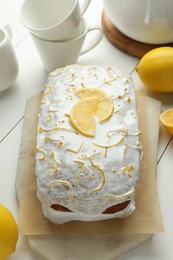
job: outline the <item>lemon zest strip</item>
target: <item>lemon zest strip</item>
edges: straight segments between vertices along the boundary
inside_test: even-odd
[[[60,110],[57,109],[53,109],[49,107],[49,112],[58,112]]]
[[[43,127],[41,127],[37,130],[41,132],[46,132],[55,131],[59,129],[58,125],[55,125],[55,127],[50,129],[46,129]]]
[[[136,128],[136,133],[129,133],[128,131],[128,135],[131,136],[137,136],[141,135],[141,130],[137,129]]]
[[[104,148],[105,150],[104,158],[105,157],[107,157],[107,150],[112,147],[116,146],[121,143],[124,139],[124,136],[123,136],[119,139],[121,140],[119,140],[115,143],[111,145],[101,145],[96,143],[92,143],[95,145],[101,148]]]
[[[50,188],[54,185],[59,184],[67,186],[69,189],[69,199],[72,200],[73,196],[72,192],[73,190],[72,186],[69,182],[62,180],[57,180],[55,181],[54,181],[48,185],[48,188]]]
[[[124,150],[124,155],[123,159],[124,165],[121,169],[121,171],[127,171],[127,174],[130,178],[132,175],[131,176],[131,171],[132,171],[136,168],[131,164],[127,165],[125,161],[125,154],[127,150],[127,145]]]
[[[36,153],[38,151],[44,154],[43,155],[43,156],[38,159],[40,160],[44,160],[46,156],[46,154],[47,154],[45,150],[40,147],[36,147]]]
[[[135,169],[133,165],[131,163],[130,165],[126,165],[121,168],[122,171],[126,171],[130,172]]]
[[[95,164],[92,159],[93,156],[97,154],[93,154],[93,155],[89,157],[89,159],[91,163],[92,166],[97,169],[101,172],[102,179],[102,183],[96,188],[91,191],[93,192],[97,192],[98,191],[104,186],[105,182],[105,175],[104,171],[100,166],[99,164]]]
[[[49,176],[54,176],[55,174],[55,173],[59,172],[59,171],[58,167],[54,167],[53,171],[53,173],[51,169],[48,170]]]
[[[70,116],[70,114],[65,113],[65,116],[69,118]]]
[[[128,133],[126,128],[124,127],[125,128],[120,128],[108,131],[107,132],[106,134],[110,142],[111,137],[117,133],[118,131],[122,131],[122,135],[125,136],[127,136]]]
[[[103,198],[115,198],[115,199],[128,197],[129,196],[135,192],[135,190],[133,186],[132,189],[125,193],[121,195],[116,195],[112,194],[108,195],[104,195]]]
[[[61,148],[63,146],[63,142],[61,140],[58,144],[58,148]]]
[[[75,92],[77,87],[76,86],[72,86],[68,88],[67,87],[67,91],[70,93],[74,93]]]
[[[55,77],[57,75],[50,73],[47,75],[50,77]]]
[[[82,88],[86,88],[85,84],[82,82],[81,84]]]
[[[46,129],[43,127],[38,128],[38,130],[36,131],[41,132],[48,132],[60,130],[64,130],[75,133],[75,134],[78,133],[74,131],[74,130],[63,127],[59,127],[56,123],[55,127],[50,129]]]
[[[44,140],[47,141],[62,141],[64,138],[64,136],[61,136],[57,139],[50,138],[49,136],[46,136]]]
[[[124,93],[120,95],[118,95],[118,99],[122,99],[126,94],[128,89],[126,88],[124,88]]]
[[[74,162],[79,163],[81,166],[79,169],[78,173],[76,177],[76,185],[78,188],[78,180],[80,176],[80,175],[82,172],[84,168],[84,162],[83,162],[79,160],[74,160]]]
[[[41,105],[43,105],[47,103],[47,101],[42,100],[41,103]]]
[[[42,95],[44,96],[48,95],[48,94],[53,92],[54,88],[53,86],[49,86],[49,89]],[[46,85],[46,87],[47,87],[47,86]]]
[[[56,172],[54,173],[59,172],[59,168],[58,167],[54,167],[54,172]]]
[[[51,151],[51,159],[53,159],[56,164],[60,164],[61,163],[57,160],[56,160],[54,151]]]
[[[123,128],[121,128],[108,131],[106,134],[109,139],[111,139],[111,138],[116,132],[121,131],[122,131],[123,136],[128,136],[126,135],[133,136],[137,136],[141,135],[141,131],[138,129],[137,128],[135,133],[129,133],[126,127]]]
[[[129,95],[127,98],[127,102],[130,103],[131,103],[131,97]]]
[[[113,75],[111,75],[110,70],[112,70],[112,69],[109,65],[106,69],[106,71],[109,77],[110,76],[112,79],[113,77]]]
[[[142,145],[140,141],[136,146],[132,144],[124,142],[124,146],[125,145],[133,149],[137,149],[141,150],[142,149]]]
[[[119,140],[115,143],[111,145],[101,145],[96,143],[92,143],[95,145],[102,148],[110,148],[119,144],[124,140],[124,136],[123,136],[119,139],[121,140]]]
[[[53,119],[53,115],[52,114],[48,114],[45,118],[45,121],[48,122],[49,122]]]
[[[113,169],[112,168],[112,172],[118,175],[120,175],[120,174],[117,170]]]
[[[99,164],[94,164],[94,161],[93,163],[92,158],[90,158],[91,163],[93,167],[94,167],[101,172],[102,179],[102,183],[99,185],[101,186],[99,186],[93,190],[92,191],[92,192],[96,192],[100,190],[102,190],[100,189],[104,186],[106,179],[105,178],[105,174],[103,168],[102,170]]]
[[[116,74],[117,78],[122,78],[123,77],[123,73],[120,72]]]
[[[78,133],[74,131],[74,130],[63,127],[59,127],[59,130],[64,130],[75,133],[76,134]]]
[[[110,83],[116,80],[116,78],[113,78],[109,80],[104,80],[103,86],[105,84],[110,85],[114,85]]]
[[[82,154],[76,158],[83,160],[87,158],[87,155],[86,154]]]
[[[124,151],[123,161],[124,165],[126,165],[125,160],[125,156],[127,148],[127,146],[125,146]]]
[[[72,148],[68,148],[66,149],[72,152],[77,153],[81,150],[81,149],[84,143],[84,141],[82,141],[82,142],[78,149],[76,150],[70,149]]]

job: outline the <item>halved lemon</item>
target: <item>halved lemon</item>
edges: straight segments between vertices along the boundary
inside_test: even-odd
[[[113,112],[114,106],[112,98],[105,92],[103,90],[91,88],[87,88],[85,89],[79,89],[76,93],[76,94],[80,99],[72,108],[70,115],[70,121],[73,127],[82,134],[86,136],[93,137],[94,137],[95,130],[96,126],[96,118],[97,118],[99,122],[102,122],[109,119],[111,116]]]
[[[171,134],[173,134],[173,108],[171,108],[163,112],[160,116],[160,120],[163,125],[167,131]]]

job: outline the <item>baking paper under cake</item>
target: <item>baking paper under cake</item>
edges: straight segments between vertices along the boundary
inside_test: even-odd
[[[41,202],[44,215],[54,223],[58,224],[73,220],[92,221],[114,218],[119,218],[126,217],[134,211],[135,207],[135,194],[138,183],[140,163],[142,151],[142,146],[140,140],[140,131],[138,125],[138,119],[135,92],[131,78],[115,67],[105,66],[77,65],[70,65],[56,70],[49,75],[44,91],[40,107],[40,111],[38,119],[36,158],[37,196]]]

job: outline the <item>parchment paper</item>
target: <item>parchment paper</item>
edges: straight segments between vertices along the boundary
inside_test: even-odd
[[[19,162],[18,173],[16,173],[21,175],[21,170],[23,173],[23,178],[25,178],[25,183],[23,189],[23,193],[17,195],[20,199],[20,210],[19,229],[21,234],[26,235],[68,234],[75,235],[82,234],[86,235],[95,234],[112,234],[119,233],[117,234],[132,233],[152,233],[163,232],[163,227],[155,179],[155,166],[154,159],[151,152],[151,143],[148,137],[147,112],[147,106],[146,97],[141,94],[137,94],[138,106],[138,111],[140,124],[140,128],[142,131],[141,140],[143,144],[143,151],[144,153],[141,165],[141,171],[138,189],[136,196],[136,209],[132,215],[124,219],[115,219],[96,222],[85,222],[75,221],[56,226],[43,216],[40,203],[37,199],[36,194],[36,183],[34,171],[34,166],[35,162],[34,157],[36,127],[37,123],[37,114],[39,103],[39,95],[32,99],[32,107],[30,102],[26,108],[26,111]]]

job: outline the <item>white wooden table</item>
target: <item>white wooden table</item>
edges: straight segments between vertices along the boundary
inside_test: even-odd
[[[5,21],[11,25],[13,33],[13,42],[19,63],[19,74],[17,79],[13,86],[7,90],[0,93],[0,202],[7,206],[18,220],[18,206],[15,191],[15,181],[20,144],[26,99],[31,96],[39,92],[46,80],[48,73],[44,68],[36,51],[32,41],[28,32],[21,24],[19,18],[19,9],[23,0],[0,0],[0,24]],[[147,242],[120,259],[124,260],[154,259],[161,260],[169,260],[173,259],[173,209],[172,205],[173,191],[173,138],[160,126],[160,132],[157,165],[157,178],[158,190],[165,231],[163,234],[158,234],[154,235],[153,239]],[[139,59],[130,56],[122,52],[111,45],[104,36],[102,42],[93,50],[79,58],[78,63],[103,65],[114,65],[129,73],[133,70]],[[101,16],[103,8],[103,3],[99,0],[92,0],[90,5],[84,16],[87,20],[89,24],[101,24]],[[8,258],[11,260],[18,260],[22,259],[29,260],[33,260],[37,259],[30,250],[24,238],[20,237],[18,243],[16,252]],[[147,95],[162,101],[162,111],[173,106],[173,94],[156,94],[147,92]],[[144,88],[134,71],[132,74],[136,89]]]

